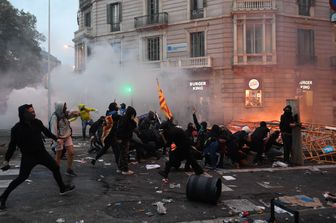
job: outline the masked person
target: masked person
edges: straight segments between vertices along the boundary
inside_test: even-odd
[[[59,143],[56,149],[56,161],[59,166],[60,164],[62,155],[62,151],[65,146],[67,154],[67,169],[65,174],[69,176],[77,176],[72,168],[74,156],[74,153],[72,137],[72,131],[69,119],[80,115],[78,111],[67,111],[67,104],[64,102],[55,102],[55,112],[51,115],[50,126],[51,132],[59,138]]]
[[[124,116],[122,116],[118,122],[116,132],[116,136],[118,143],[120,153],[118,165],[119,170],[120,170],[123,175],[132,175],[134,172],[128,169],[128,154],[130,145],[130,141],[133,135],[133,132],[137,126],[136,117],[136,111],[133,107],[129,106],[128,106],[126,110],[126,112]]]
[[[159,174],[165,178],[163,179],[167,179],[171,168],[172,167],[178,168],[183,160],[186,160],[192,167],[196,175],[200,175],[204,172],[200,165],[197,162],[193,156],[191,150],[192,150],[191,146],[191,142],[184,130],[175,126],[170,120],[169,120],[161,124],[160,128],[165,139],[168,145],[170,145],[169,156],[169,161],[166,162],[164,170],[159,171]]]
[[[97,109],[88,107],[84,104],[79,104],[78,109],[79,107],[80,116],[82,123],[82,133],[83,139],[86,139],[86,128],[88,125],[92,127],[93,121],[90,114],[91,111],[97,112]]]
[[[297,126],[294,120],[293,114],[292,113],[292,109],[290,105],[288,105],[283,109],[284,113],[281,115],[280,120],[280,126],[281,136],[283,141],[284,151],[284,162],[289,163],[290,159],[290,155],[292,152],[292,129],[296,126]]]
[[[121,103],[120,106],[119,112],[118,110],[119,115],[124,116],[126,112],[126,104],[125,103]]]
[[[11,129],[11,136],[9,145],[5,157],[4,166],[1,170],[5,171],[9,169],[9,165],[8,163],[13,155],[13,154],[18,146],[22,154],[19,176],[11,182],[7,188],[0,197],[0,210],[6,210],[6,202],[8,197],[11,192],[28,178],[33,168],[39,164],[45,166],[52,172],[60,190],[60,195],[63,195],[74,190],[76,186],[70,185],[65,185],[62,180],[58,165],[45,149],[41,133],[50,138],[56,141],[61,141],[46,128],[40,120],[35,118],[35,112],[32,105],[24,104],[18,108],[19,116],[20,121]]]

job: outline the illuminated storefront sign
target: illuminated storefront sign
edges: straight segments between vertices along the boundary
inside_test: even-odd
[[[259,88],[260,84],[258,80],[256,79],[251,79],[248,84],[248,85],[250,88],[250,89],[254,90]]]
[[[193,91],[201,91],[205,90],[205,88],[207,85],[207,81],[196,81],[192,82],[189,82],[189,86],[191,87]]]
[[[311,90],[313,83],[313,81],[311,80],[301,80],[299,83],[299,88],[303,90]]]
[[[262,91],[260,90],[245,90],[245,106],[248,107],[262,107]]]

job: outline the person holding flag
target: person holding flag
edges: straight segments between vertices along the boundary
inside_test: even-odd
[[[170,110],[168,106],[162,90],[159,83],[158,78],[157,80],[157,85],[159,96],[160,109],[163,111],[167,119],[170,120],[173,118],[173,115]]]

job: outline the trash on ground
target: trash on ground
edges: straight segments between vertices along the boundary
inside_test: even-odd
[[[270,182],[257,182],[257,184],[267,189],[277,188],[281,188],[284,186],[272,186],[271,187]]]
[[[295,216],[289,212],[288,212],[285,210],[275,205],[274,207],[274,211],[279,214],[287,213],[288,214],[291,216]]]
[[[157,210],[158,213],[162,215],[163,215],[167,213],[167,210],[165,206],[164,208],[164,203],[159,201],[160,202],[156,202]]]
[[[137,204],[139,204],[139,205],[143,203],[140,201],[138,201]]]
[[[281,167],[285,168],[288,167],[288,164],[285,163],[280,161],[277,161],[273,163],[272,166],[273,167]]]
[[[269,209],[270,206],[271,205],[265,202],[261,199],[257,200],[266,207],[268,207]]]
[[[65,221],[65,219],[63,218],[58,218],[56,221],[56,223],[64,223]]]
[[[146,167],[147,170],[156,169],[160,168],[160,165],[158,164],[147,164]]]
[[[222,190],[220,191],[225,192],[232,191],[234,190],[229,187],[223,184],[222,185]]]
[[[312,207],[322,207],[322,204],[318,198],[311,198],[305,195],[297,195],[295,196],[287,196],[279,197],[279,200],[284,203],[290,204],[294,206]]]
[[[258,209],[258,206],[257,206],[248,200],[246,199],[234,199],[230,200],[225,200],[223,203],[229,207],[232,211],[236,213],[240,213],[244,211],[247,211],[251,213],[255,213]]]
[[[157,190],[156,193],[162,194],[163,191],[161,190]]]
[[[179,184],[171,183],[169,186],[170,189],[177,188],[181,188],[181,185]]]
[[[105,163],[104,161],[104,165],[107,166],[111,166],[113,164],[109,163]]]
[[[333,202],[336,202],[336,194],[333,194],[329,192],[325,192],[324,194],[323,192],[323,195],[325,199],[325,200]]]
[[[238,215],[241,217],[246,217],[250,215],[251,214],[247,211],[243,211]]]
[[[166,203],[170,203],[173,202],[173,199],[162,199],[162,202]]]
[[[83,159],[79,160],[74,160],[72,161],[76,162],[84,164],[88,162],[87,161]]]
[[[145,214],[149,217],[153,216],[155,215],[151,212],[146,212]]]
[[[231,176],[223,176],[224,179],[228,181],[235,180],[237,179]]]
[[[101,159],[98,159],[99,162],[103,162],[105,160]]]

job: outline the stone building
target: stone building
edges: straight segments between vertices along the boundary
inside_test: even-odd
[[[233,120],[247,120],[251,121],[268,120],[278,120],[287,99],[300,98],[302,121],[314,123],[336,124],[336,94],[334,90],[336,83],[336,25],[332,22],[333,12],[327,1],[323,0],[79,0],[78,21],[79,27],[74,36],[76,65],[77,70],[85,69],[86,60],[91,53],[91,47],[100,42],[107,42],[119,49],[121,62],[130,50],[135,51],[140,62],[151,63],[158,69],[163,70],[167,67],[179,67],[186,77],[180,84],[191,92],[184,97],[205,110],[205,118],[217,122],[229,122]]]

